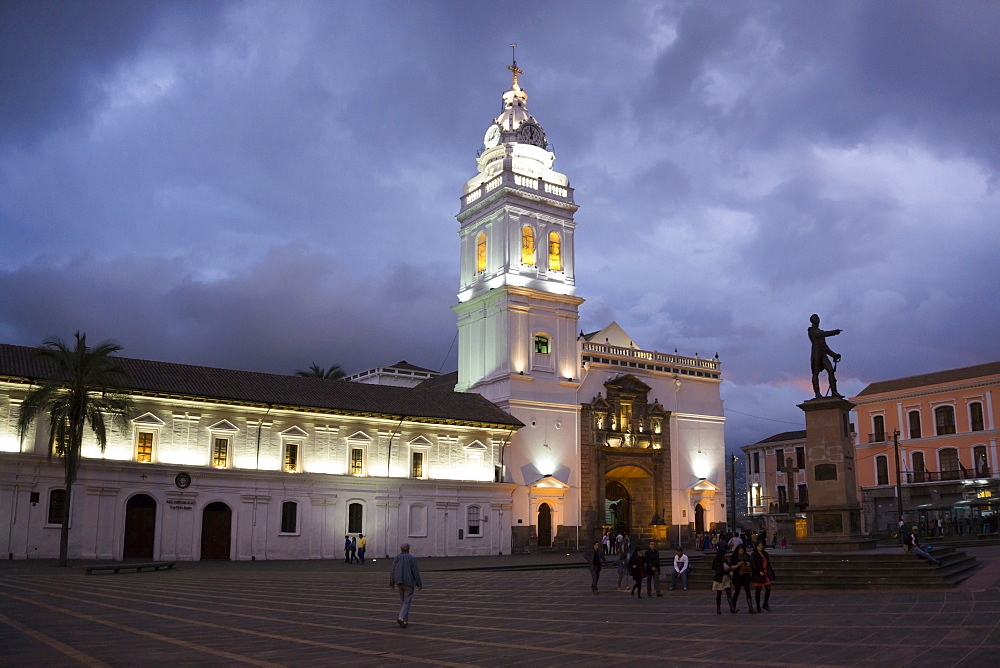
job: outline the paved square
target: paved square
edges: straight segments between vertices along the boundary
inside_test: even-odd
[[[415,596],[408,629],[395,625],[398,598],[387,586],[387,562],[352,567],[340,562],[181,563],[174,571],[85,576],[78,570],[42,565],[2,565],[0,573],[0,665],[256,665],[260,666],[343,665],[377,666],[410,663],[437,665],[576,665],[615,666],[638,662],[655,665],[995,665],[1000,655],[1000,589],[992,577],[985,587],[919,592],[785,592],[775,585],[771,612],[758,615],[716,613],[712,591],[664,591],[664,597],[636,599],[615,590],[615,573],[604,571],[600,595],[591,594],[586,570],[512,571],[434,571],[446,561],[423,559],[425,588]]]

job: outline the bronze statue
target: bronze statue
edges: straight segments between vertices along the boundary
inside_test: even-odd
[[[842,359],[840,355],[830,349],[826,342],[826,337],[839,335],[842,330],[838,329],[826,331],[819,328],[820,320],[818,314],[812,314],[810,318],[811,325],[808,329],[808,336],[811,343],[811,361],[812,383],[816,398],[822,398],[819,385],[819,375],[821,370],[825,369],[828,374],[828,379],[831,396],[841,397],[837,390],[835,372],[837,363]]]

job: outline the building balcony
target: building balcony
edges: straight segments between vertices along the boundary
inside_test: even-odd
[[[962,467],[953,470],[933,471],[903,472],[903,483],[908,484],[928,483],[967,480],[992,477],[988,466],[981,466],[978,471],[973,470]]]

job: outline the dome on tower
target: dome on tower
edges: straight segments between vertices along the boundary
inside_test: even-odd
[[[515,143],[530,144],[543,148],[547,148],[547,142],[544,131],[532,115],[528,112],[526,104],[529,95],[518,85],[517,75],[523,73],[517,66],[515,61],[512,65],[507,67],[513,72],[513,80],[511,88],[502,95],[503,104],[502,112],[493,122],[487,131],[484,142],[487,149],[500,143]]]

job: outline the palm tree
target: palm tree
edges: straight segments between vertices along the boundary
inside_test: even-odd
[[[23,441],[37,417],[44,415],[48,420],[48,444],[49,462],[53,454],[63,459],[65,478],[65,492],[60,540],[60,566],[67,566],[68,536],[72,486],[77,477],[85,428],[91,428],[103,453],[107,440],[107,417],[122,431],[129,430],[133,406],[131,398],[117,389],[127,377],[127,373],[111,356],[122,348],[116,342],[104,341],[91,348],[87,345],[86,334],[75,333],[75,346],[71,348],[60,338],[47,339],[35,352],[37,359],[51,369],[50,376],[29,392],[23,403],[18,421],[18,437]]]
[[[346,374],[339,364],[334,364],[328,369],[319,366],[315,363],[312,363],[307,371],[301,370],[297,370],[295,375],[305,377],[313,377],[327,379],[337,379],[344,378]]]

